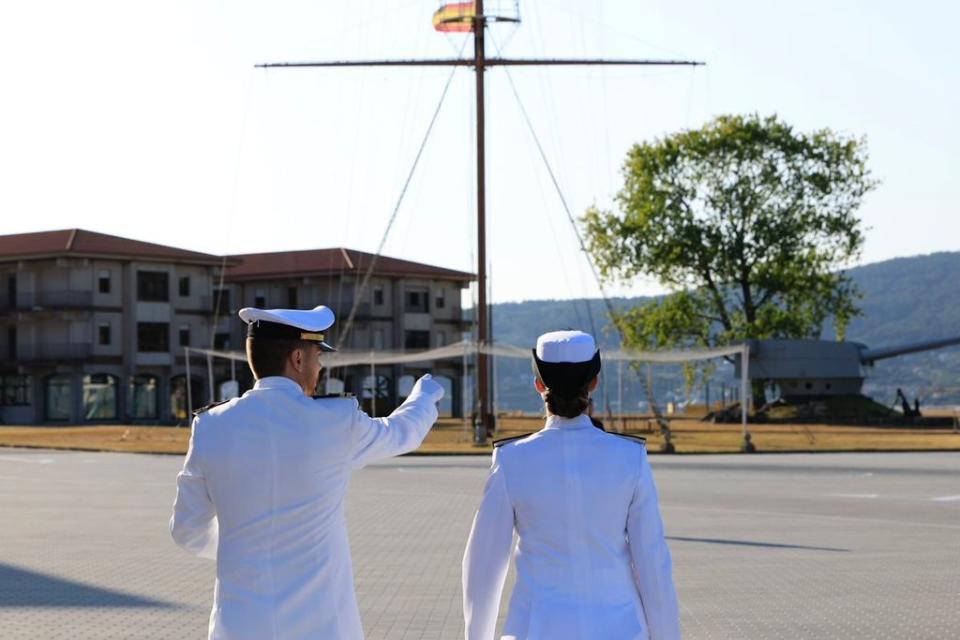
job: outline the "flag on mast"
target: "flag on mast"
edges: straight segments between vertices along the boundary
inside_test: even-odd
[[[433,15],[433,25],[436,31],[443,32],[472,32],[476,13],[474,1],[443,4]]]

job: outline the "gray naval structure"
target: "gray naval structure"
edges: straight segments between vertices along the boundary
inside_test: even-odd
[[[836,396],[861,394],[864,380],[876,361],[912,353],[932,350],[960,344],[960,335],[950,337],[921,341],[879,348],[870,348],[861,343],[811,339],[772,339],[748,341],[750,348],[748,367],[748,379],[771,382],[777,386],[783,399],[789,402],[801,402]],[[735,375],[740,376],[740,362],[737,358]]]

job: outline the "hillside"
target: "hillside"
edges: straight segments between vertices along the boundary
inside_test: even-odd
[[[894,259],[854,268],[848,272],[863,293],[861,304],[864,315],[854,320],[848,330],[847,339],[878,347],[938,337],[960,334],[960,251]],[[620,342],[607,321],[603,301],[599,299],[584,300],[542,300],[492,305],[493,333],[496,341],[522,346],[534,344],[537,335],[546,331],[565,328],[591,329],[590,317],[603,347],[612,347]],[[956,347],[880,361],[867,380],[864,391],[882,403],[892,403],[896,387],[902,387],[909,398],[919,397],[922,405],[960,404],[960,349]],[[529,361],[501,359],[498,364],[496,373],[497,405],[502,409],[538,410],[538,400],[533,391]],[[684,387],[679,367],[661,365],[653,368],[658,401],[671,397],[682,401]],[[638,375],[625,368],[622,375],[624,382],[624,404],[628,411],[638,409],[637,404],[645,395]],[[599,397],[601,403],[610,403],[615,409],[618,392],[616,367],[607,367]],[[730,387],[734,385],[729,369],[720,371],[711,384],[712,398],[717,399],[722,386]],[[636,306],[649,298],[619,298],[612,301],[616,308]],[[694,397],[703,400],[704,388],[694,391]],[[823,336],[832,338],[835,332],[828,326]]]

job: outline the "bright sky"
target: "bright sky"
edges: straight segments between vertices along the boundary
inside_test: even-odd
[[[375,252],[449,73],[445,69],[254,70],[255,62],[335,59],[439,57],[454,56],[467,36],[436,34],[429,22],[437,1],[303,0],[241,1],[36,0],[5,4],[0,14],[0,234],[78,227],[217,254],[343,246]],[[776,113],[803,130],[825,127],[868,138],[873,172],[883,183],[861,210],[869,230],[863,262],[960,248],[958,163],[960,98],[958,78],[960,4],[943,1],[761,1],[520,0],[523,24],[493,26],[493,38],[509,56],[684,58],[707,61],[706,68],[565,68],[512,70],[513,78],[575,216],[592,203],[607,204],[620,185],[620,166],[631,143],[701,124],[719,113]],[[502,69],[488,71],[488,241],[494,301],[599,295]],[[459,68],[383,253],[461,270],[476,270],[472,70]],[[656,282],[640,280],[615,294],[656,293]]]

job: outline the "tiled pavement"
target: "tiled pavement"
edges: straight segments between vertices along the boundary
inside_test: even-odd
[[[685,638],[960,638],[960,453],[666,457],[652,457],[673,552]],[[180,457],[0,449],[0,638],[205,638],[214,564],[187,556],[170,542],[167,524]],[[353,478],[348,509],[360,606],[369,639],[451,639],[462,637],[460,602],[460,557],[485,476],[487,460],[479,457],[447,458],[407,457],[363,469]]]

